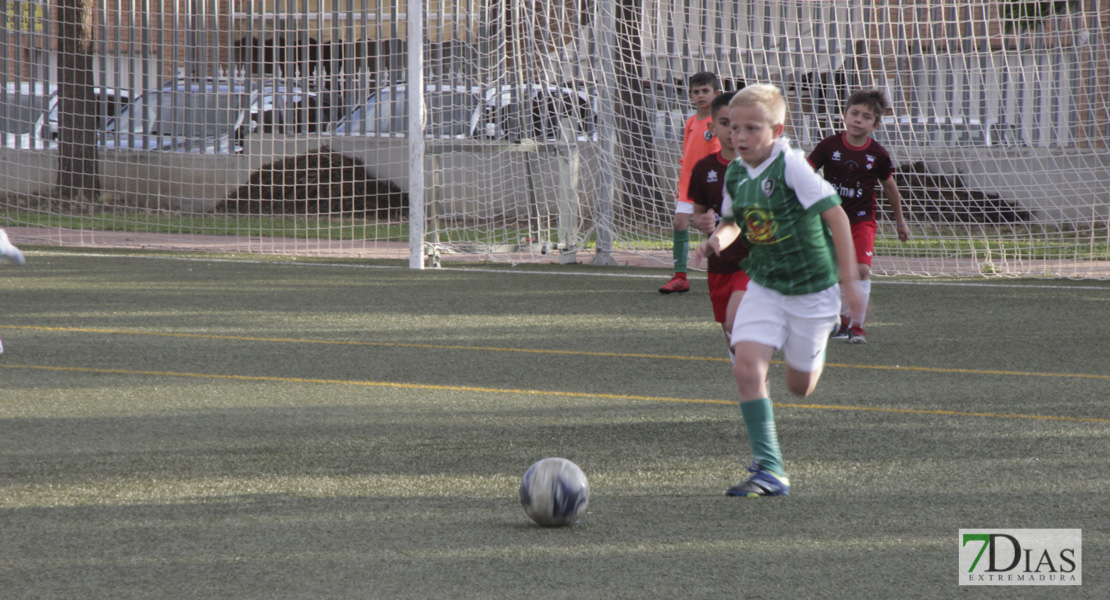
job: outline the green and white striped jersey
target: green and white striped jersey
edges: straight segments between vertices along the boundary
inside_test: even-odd
[[[839,276],[831,233],[821,214],[824,210],[840,204],[841,200],[829,183],[816,174],[801,151],[790,148],[787,137],[776,139],[770,158],[753,168],[738,158],[731,163],[726,172],[721,218],[737,222],[741,229],[741,239],[748,247],[749,255],[740,265],[753,282],[786,295],[801,295],[822,291],[838,283]]]

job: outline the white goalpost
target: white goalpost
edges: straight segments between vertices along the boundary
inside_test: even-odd
[[[96,3],[87,19],[69,23],[60,0],[0,0],[0,223],[21,245],[114,246],[406,260],[414,270],[460,260],[669,266],[672,217],[684,118],[693,111],[684,82],[696,71],[713,71],[730,91],[757,81],[779,85],[789,101],[787,136],[804,151],[839,129],[843,103],[854,89],[884,89],[894,107],[874,136],[893,156],[912,238],[899,244],[888,211],[880,209],[874,272],[880,275],[1110,277],[1110,0],[1044,2],[1029,0],[755,0],[740,2],[717,0],[173,0],[108,0]]]

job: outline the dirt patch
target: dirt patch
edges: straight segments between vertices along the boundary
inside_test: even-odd
[[[904,215],[908,221],[948,223],[1006,223],[1025,222],[1032,219],[1033,214],[1016,203],[1001,198],[996,194],[991,194],[968,188],[958,174],[949,175],[933,173],[924,162],[918,162],[899,165],[894,175],[902,199]],[[886,203],[880,203],[889,219],[894,219]]]
[[[248,182],[233,192],[216,206],[216,211],[243,214],[338,214],[361,217],[403,217],[407,214],[408,198],[394,183],[374,178],[361,161],[346,156],[322,146],[316,151],[268,164],[251,174]]]

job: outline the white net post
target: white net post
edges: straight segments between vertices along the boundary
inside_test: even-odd
[[[424,170],[425,152],[424,129],[424,65],[423,61],[424,27],[423,0],[408,0],[407,26],[408,52],[407,62],[408,96],[409,200],[409,268],[422,270],[425,266],[425,212],[424,193],[425,189]]]
[[[606,266],[618,264],[612,255],[614,235],[614,204],[618,199],[614,164],[616,134],[614,113],[615,99],[614,89],[615,83],[614,63],[615,53],[615,0],[598,0],[594,17],[597,24],[597,47],[600,66],[598,125],[598,136],[600,164],[598,170],[599,184],[594,224],[596,239],[596,253],[591,264]]]

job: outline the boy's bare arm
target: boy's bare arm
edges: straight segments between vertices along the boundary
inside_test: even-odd
[[[718,226],[711,236],[699,245],[695,252],[694,265],[700,267],[703,258],[712,255],[719,255],[722,250],[735,242],[741,232],[739,226],[733,221],[722,221]]]
[[[889,203],[895,218],[897,234],[900,241],[905,243],[909,238],[909,230],[904,219],[900,193],[892,175],[881,182],[885,198]]]
[[[822,212],[821,216],[829,226],[832,236],[840,278],[840,287],[842,295],[849,308],[849,312],[852,322],[856,324],[862,323],[864,312],[864,307],[861,295],[856,283],[858,276],[858,268],[855,258],[855,248],[853,243],[850,224],[846,214],[840,205],[836,205]]]

